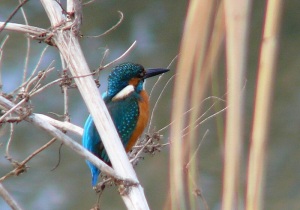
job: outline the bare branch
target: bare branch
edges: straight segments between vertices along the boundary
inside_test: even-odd
[[[122,180],[122,177],[116,174],[113,169],[106,164],[94,155],[85,149],[79,144],[61,131],[57,129],[38,115],[36,114],[31,114],[30,116],[25,118],[25,120],[42,129],[49,133],[53,136],[55,137],[78,154],[91,162],[103,172],[110,176],[114,177],[114,178]],[[8,110],[15,106],[13,103],[6,99],[2,96],[0,96],[0,105],[4,108]],[[15,110],[16,114],[21,114],[19,111]]]
[[[19,205],[9,193],[4,187],[1,182],[0,184],[0,194],[1,196],[6,202],[13,210],[22,210],[22,209]]]
[[[14,31],[16,32],[27,33],[33,36],[40,36],[49,32],[49,31],[44,29],[32,26],[24,25],[23,24],[11,23],[0,22],[0,27],[4,27],[5,24],[5,30]]]
[[[78,136],[82,136],[83,132],[83,129],[80,127],[73,124],[69,122],[62,122],[54,119],[45,115],[41,114],[36,114],[37,116],[46,121],[55,127],[60,129],[63,130],[69,131],[74,133],[78,135]]]

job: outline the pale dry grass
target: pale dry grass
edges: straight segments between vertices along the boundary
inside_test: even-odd
[[[174,85],[170,150],[170,197],[166,204],[166,209],[198,209],[194,188],[195,183],[199,179],[197,158],[187,165],[194,156],[195,149],[199,143],[201,135],[193,128],[193,123],[197,118],[202,110],[200,104],[204,97],[209,83],[209,79],[218,64],[221,48],[225,46],[226,79],[224,78],[226,84],[226,99],[227,105],[225,126],[223,166],[222,209],[227,210],[238,209],[238,204],[242,202],[246,209],[263,209],[261,202],[263,195],[263,185],[265,153],[266,149],[270,107],[276,62],[278,39],[278,31],[280,20],[281,1],[268,1],[266,13],[265,25],[261,48],[257,82],[253,126],[251,137],[252,141],[250,149],[247,176],[247,186],[239,186],[245,178],[241,174],[241,152],[244,147],[244,122],[245,106],[244,101],[245,95],[245,74],[247,70],[248,36],[250,27],[249,23],[251,7],[251,1],[228,0],[222,1],[209,1],[195,0],[190,2],[187,14],[177,67],[177,74]],[[190,132],[182,138],[181,132],[186,126],[190,125]],[[192,107],[192,111],[182,117],[186,110]],[[224,36],[227,44],[223,45]],[[242,201],[245,194],[246,202]],[[241,193],[240,189],[247,189]]]

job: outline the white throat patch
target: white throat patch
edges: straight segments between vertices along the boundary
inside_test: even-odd
[[[134,92],[134,86],[132,85],[128,85],[119,92],[112,98],[112,101],[114,101],[118,100],[123,99],[133,92]]]

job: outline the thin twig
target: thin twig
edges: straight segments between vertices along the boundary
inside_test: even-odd
[[[32,84],[36,82],[36,80],[38,80],[43,77],[48,73],[54,70],[56,68],[50,66],[54,63],[52,61],[49,66],[45,69],[47,70],[41,71],[39,71],[37,75],[30,80],[29,79],[27,85],[25,81],[26,86],[24,90],[24,91],[28,93],[29,91],[29,89],[31,85]],[[19,89],[18,87],[17,89]]]
[[[124,16],[122,12],[120,11],[118,11],[118,12],[120,16],[120,18],[118,22],[109,29],[107,30],[103,33],[99,35],[93,36],[84,36],[82,37],[91,38],[98,38],[108,34],[109,33],[114,30],[122,23]]]
[[[192,182],[195,190],[194,191],[195,195],[200,197],[204,205],[206,210],[210,209],[209,208],[206,200],[203,195],[201,188],[199,187],[198,186],[192,176],[191,173],[188,173],[190,181]],[[191,163],[195,158],[199,150],[202,143],[207,135],[209,131],[208,129],[207,129],[198,145],[196,149],[192,155],[189,161],[184,168],[189,169]]]
[[[140,155],[146,147],[147,146],[152,142],[152,138],[151,138],[143,145],[142,146],[138,152],[136,154],[134,158],[130,159],[131,164],[132,163],[137,160],[140,156]]]
[[[35,151],[24,160],[21,163],[19,167],[20,168],[26,164],[28,162],[39,153],[46,149],[47,148],[57,140],[56,138],[52,138],[51,140],[41,147]]]
[[[29,94],[30,94],[36,91],[41,85],[41,81],[44,80],[47,72],[42,72],[44,71],[40,72],[42,74],[39,74],[37,82],[35,83],[33,88],[30,90]],[[28,90],[25,90],[25,93],[28,93]]]
[[[69,110],[68,106],[69,102],[68,93],[68,87],[65,85],[62,86],[62,87],[64,98],[64,121],[69,122],[70,122],[69,111],[67,110]]]
[[[30,92],[30,97],[31,97],[39,93],[45,89],[57,83],[62,81],[64,79],[60,78],[58,79],[53,81],[48,83],[49,84],[47,84],[43,86],[31,93]]]
[[[205,98],[200,105],[204,102],[209,99],[217,99],[221,101],[225,102],[224,100],[218,97],[214,96],[210,96],[210,97]],[[172,122],[171,122],[167,125],[157,131],[158,132],[160,132],[166,129],[172,125],[175,121],[174,119]],[[182,114],[182,118],[183,117],[191,111],[193,110],[193,107],[191,108]]]
[[[193,130],[197,128],[197,127],[205,122],[210,119],[221,113],[225,111],[228,107],[226,107],[217,112],[209,116],[197,124],[193,127]],[[189,132],[185,133],[182,137],[186,136],[188,133]],[[200,119],[198,118],[196,121],[197,121]],[[186,129],[185,127],[184,131]]]
[[[207,129],[204,134],[196,149],[192,155],[189,161],[186,165],[186,169],[188,169],[190,165],[191,161],[193,161],[195,158],[199,150],[202,143],[207,135],[209,131],[209,129]]]
[[[10,135],[6,145],[6,151],[5,149],[6,153],[6,156],[9,157],[10,157],[9,150],[11,142],[12,142],[14,130],[14,125],[12,122],[10,125]]]
[[[57,138],[52,138],[51,140],[44,145],[38,149],[36,150],[20,163],[16,163],[17,167],[2,177],[0,178],[0,182],[2,182],[9,177],[15,175],[19,176],[18,175],[26,170],[26,168],[25,164],[27,163],[34,157],[39,153],[44,150],[48,147],[57,140],[55,139]]]
[[[46,45],[46,46],[41,53],[38,61],[36,65],[34,70],[32,72],[30,76],[27,80],[28,81],[23,82],[23,84],[22,84],[15,90],[12,92],[14,93],[19,90],[19,89],[23,87],[30,81],[31,81],[35,74],[38,68],[39,67],[42,60],[42,57],[43,59],[45,53],[48,48],[48,45]],[[53,60],[48,67],[45,69],[49,69],[52,64],[55,62]]]
[[[39,60],[38,61],[36,65],[34,70],[33,70],[31,75],[28,79],[27,82],[31,80],[35,74],[37,70],[40,65],[45,53],[49,46],[50,45],[46,45],[46,46],[40,54]],[[53,60],[47,68],[48,70],[50,67],[54,62]]]
[[[104,69],[108,67],[119,60],[126,56],[131,50],[136,45],[137,41],[134,41],[130,47],[120,56],[114,60],[102,67],[97,68],[100,70]]]
[[[106,48],[103,54],[104,55],[100,57],[102,57],[100,60],[100,62],[99,67],[103,66],[104,61],[109,51],[109,50],[110,49]],[[94,75],[97,80],[99,80],[100,76],[100,70],[96,70],[98,71],[95,71]]]
[[[108,47],[107,50],[106,48],[103,54],[102,58],[100,62],[100,65],[98,66],[104,66],[102,65],[104,62],[105,58],[107,55],[109,51]]]
[[[1,33],[7,24],[7,23],[11,22],[10,21],[13,17],[23,5],[27,3],[29,0],[25,0],[19,4],[7,19],[4,23],[2,27],[0,27],[0,33]]]
[[[215,105],[217,103],[215,102],[208,108],[206,108],[208,109],[204,111],[206,112],[204,112],[197,118],[193,122],[188,124],[182,131],[183,132],[184,132],[188,129],[193,126],[207,114]]]
[[[151,89],[149,96],[150,99],[152,95],[152,94],[158,83],[162,75],[158,77],[155,83]],[[176,55],[172,60],[167,67],[168,70],[173,63],[178,57],[178,55]],[[167,83],[171,80],[170,78]]]
[[[153,118],[155,112],[159,101],[163,93],[168,85],[174,78],[176,74],[175,74],[170,78],[169,78],[167,82],[164,86],[162,90],[161,89],[160,94],[158,98],[155,103],[151,113],[151,116],[149,121],[148,132],[148,134],[152,126]],[[151,89],[149,96],[149,100],[150,100],[153,92],[160,79],[161,75],[156,81],[152,88]],[[178,55],[176,55],[169,64],[167,68],[168,69],[170,68],[173,63],[178,57]]]
[[[199,197],[200,197],[204,205],[205,209],[205,210],[209,210],[209,207],[207,202],[203,195],[201,188],[202,187],[198,187],[198,186],[194,179],[191,179],[192,177],[190,173],[189,172],[189,176],[190,180],[192,183],[194,187],[194,194]]]
[[[152,125],[154,114],[156,111],[157,106],[159,101],[162,96],[162,95],[167,87],[171,81],[175,78],[176,74],[174,74],[165,84],[162,90],[161,90],[157,100],[156,101],[152,110],[149,124],[148,128],[148,132],[149,132],[152,126]],[[157,83],[160,80],[158,79],[154,85],[150,93],[149,98],[150,98],[154,87]]]
[[[61,143],[58,150],[58,160],[57,164],[49,171],[53,171],[59,166],[61,159],[61,151],[63,144],[64,143]]]
[[[0,117],[0,122],[1,122],[10,114],[14,111],[28,99],[25,98],[20,101],[20,102],[10,109],[4,114]]]
[[[30,37],[27,36],[26,38],[27,42],[27,47],[25,59],[24,65],[23,76],[22,82],[24,82],[26,79],[27,72],[28,70],[28,66],[30,54],[31,45],[31,41]],[[21,7],[20,9],[23,17],[24,19],[25,25],[28,25],[28,21],[26,15],[26,13],[25,13],[23,8]],[[22,2],[23,1],[19,0],[20,5]]]
[[[80,78],[87,77],[93,75],[97,75],[97,71],[98,72],[102,70],[107,68],[119,60],[123,58],[132,50],[135,45],[136,45],[137,41],[134,41],[130,47],[120,56],[112,61],[103,66],[99,66],[97,70],[91,73],[85,74],[86,75],[74,76],[70,77],[73,78]]]
[[[9,35],[6,35],[0,45],[0,94],[2,93],[2,89],[3,85],[2,80],[2,67],[1,69],[2,65],[3,52],[3,48],[7,41],[9,37]]]
[[[85,6],[94,2],[95,2],[95,0],[91,0],[89,1],[88,1],[84,3],[82,3],[82,6]]]

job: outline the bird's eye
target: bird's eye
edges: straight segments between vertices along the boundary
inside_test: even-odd
[[[145,72],[142,72],[139,74],[139,78],[143,78],[145,76]]]

